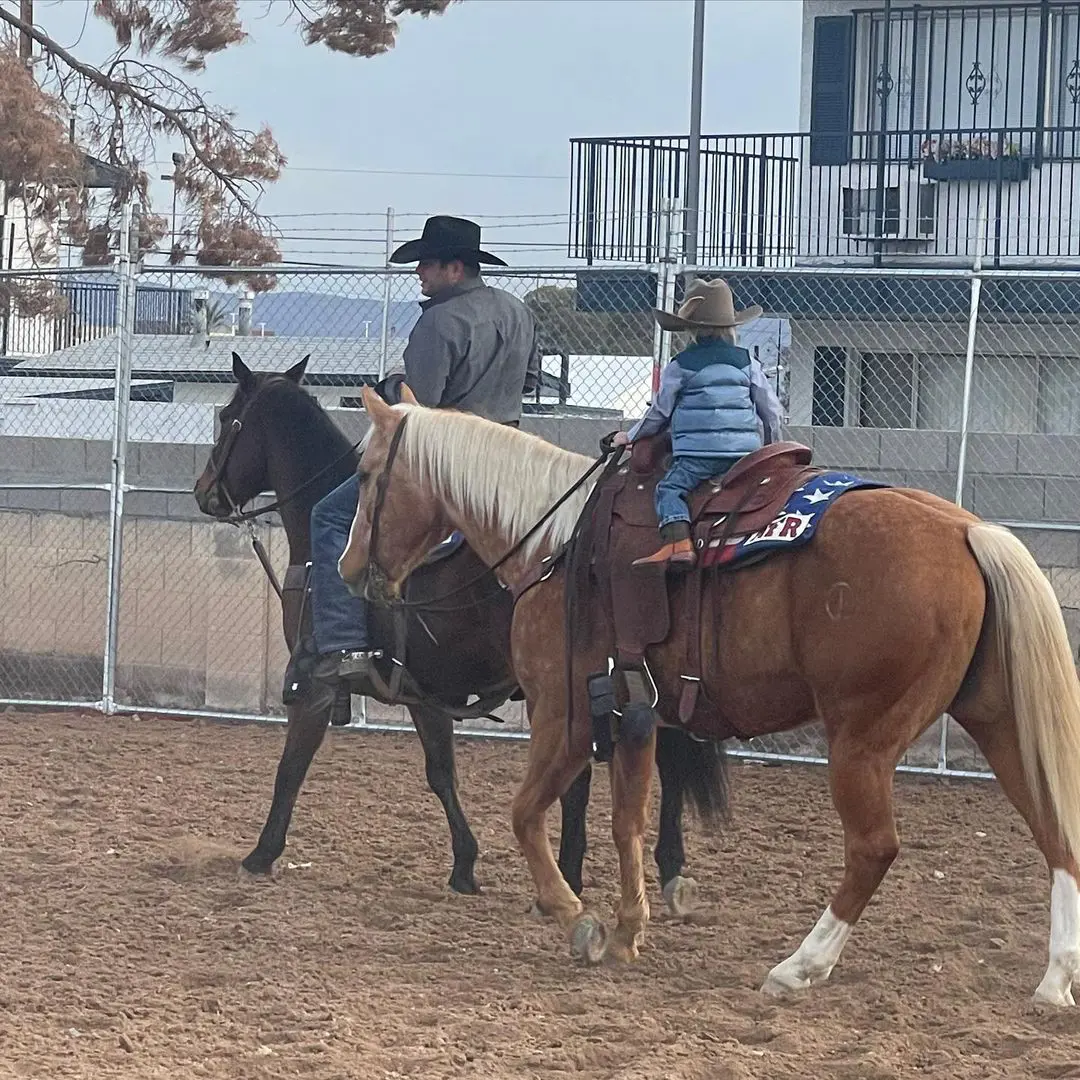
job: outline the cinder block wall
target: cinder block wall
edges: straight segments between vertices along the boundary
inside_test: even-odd
[[[143,707],[183,707],[246,713],[281,714],[280,691],[285,655],[279,604],[242,532],[202,517],[189,492],[209,453],[206,446],[132,444],[127,481],[137,487],[177,488],[185,493],[137,491],[128,492],[123,540],[117,692],[120,699]],[[0,562],[4,602],[0,616],[0,697],[95,701],[100,699],[108,572],[108,492],[100,491],[0,490]],[[1080,437],[972,435],[969,447],[966,498],[974,511],[990,518],[1039,521],[1080,520]],[[817,462],[953,497],[958,435],[941,432],[876,431],[820,428],[790,430],[789,436],[814,446]],[[0,483],[107,483],[111,448],[96,441],[0,438]],[[1047,572],[1062,603],[1074,650],[1080,642],[1080,533],[1021,529],[1018,533]],[[527,425],[557,444],[592,455],[610,422],[544,418]],[[278,573],[283,574],[289,555],[281,527],[260,527]],[[797,733],[773,744],[780,750],[821,751],[806,734]],[[404,713],[370,704],[369,717],[402,720]],[[507,727],[523,725],[519,705],[506,708]],[[342,423],[355,438],[359,419],[352,413]],[[937,743],[932,735],[923,749],[928,756]]]

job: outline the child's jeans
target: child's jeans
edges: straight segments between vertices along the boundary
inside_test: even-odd
[[[737,458],[729,457],[680,457],[675,459],[663,478],[658,482],[655,491],[655,505],[660,527],[679,521],[689,522],[690,518],[686,497],[691,492],[703,481],[726,472]]]

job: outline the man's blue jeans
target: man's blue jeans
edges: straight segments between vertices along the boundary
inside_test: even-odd
[[[361,650],[370,648],[367,632],[367,607],[365,601],[350,594],[338,571],[338,561],[347,545],[352,522],[357,508],[360,486],[359,477],[355,474],[315,504],[311,514],[312,583],[313,627],[317,651],[321,654],[342,650]]]
[[[689,522],[690,517],[686,496],[705,480],[725,473],[737,459],[732,457],[676,457],[662,479],[657,484],[655,490],[655,505],[660,527],[679,521]]]

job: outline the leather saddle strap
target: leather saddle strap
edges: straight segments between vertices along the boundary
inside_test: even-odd
[[[681,677],[683,683],[679,702],[679,722],[686,727],[693,718],[701,685],[701,619],[705,581],[699,553],[697,564],[687,577],[687,602],[686,657],[685,670]],[[757,488],[750,487],[737,506],[725,519],[717,541],[722,548],[734,532],[741,512],[753,496]]]
[[[393,652],[389,659],[391,666],[389,688],[391,700],[396,701],[400,695],[403,676],[406,670],[407,632],[407,611],[403,605],[394,605],[392,618],[394,635]],[[411,581],[406,577],[404,588],[404,600],[408,600]]]
[[[612,482],[602,491],[595,507],[594,518],[596,525],[593,551],[594,569],[594,580],[597,585],[601,608],[605,612],[610,626],[615,628],[616,644],[616,652],[618,652],[618,626],[615,616],[611,576],[614,570],[610,552],[614,502],[623,484]]]
[[[688,726],[694,715],[701,683],[701,616],[705,583],[704,574],[698,564],[686,578],[687,603],[686,638],[686,656],[685,673],[681,675],[682,684],[678,707],[679,721],[684,727]]]

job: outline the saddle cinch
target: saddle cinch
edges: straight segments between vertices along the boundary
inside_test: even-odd
[[[672,627],[667,569],[663,564],[632,566],[633,561],[656,550],[658,525],[653,493],[667,466],[671,448],[668,434],[637,441],[628,460],[599,487],[588,531],[589,556],[577,564],[588,566],[589,589],[596,589],[614,641],[613,670],[590,677],[590,701],[615,699],[616,709],[626,715],[626,705],[655,706],[657,693],[646,665],[646,649],[667,640]],[[678,719],[685,727],[694,715],[700,678],[701,605],[705,574],[730,570],[701,567],[701,556],[708,546],[763,529],[780,513],[797,488],[824,470],[811,465],[812,449],[795,442],[777,442],[743,457],[724,475],[702,483],[688,498],[698,565],[685,574],[687,606],[679,625],[686,653]],[[746,559],[734,565],[741,568],[760,560]],[[593,708],[594,721],[600,721],[599,711]]]

